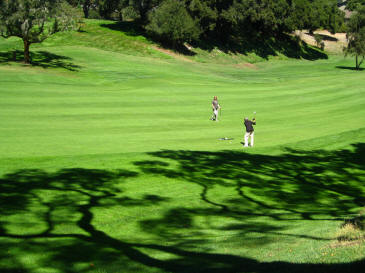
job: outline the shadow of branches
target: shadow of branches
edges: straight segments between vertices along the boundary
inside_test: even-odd
[[[303,41],[299,41],[299,39],[286,34],[281,34],[274,37],[248,37],[231,39],[224,45],[216,41],[200,41],[194,44],[195,47],[199,47],[205,50],[210,51],[216,48],[226,53],[242,54],[245,55],[253,53],[262,58],[268,60],[270,56],[277,56],[280,54],[289,58],[311,60],[311,61],[321,59],[328,59],[327,54],[316,48],[310,46]]]
[[[338,40],[337,38],[326,34],[316,33],[317,34],[307,32],[304,34],[309,35],[313,37],[315,37],[315,35],[319,35],[317,36],[320,37],[322,40],[327,41],[337,42]]]
[[[128,21],[119,21],[117,22],[116,22],[101,24],[102,27],[108,28],[112,30],[118,31],[122,31],[126,34],[130,36],[141,36],[145,35],[145,32],[143,28],[140,24],[134,22]]]
[[[274,37],[267,36],[265,37],[254,37],[250,34],[230,38],[225,44],[217,40],[211,39],[202,39],[198,41],[192,42],[193,47],[202,49],[210,52],[215,49],[218,49],[223,52],[228,53],[248,55],[246,54],[254,53],[262,58],[267,59],[271,56],[276,56],[280,54],[290,58],[303,59],[309,60],[328,59],[327,54],[317,49],[307,45],[305,42],[299,42],[296,38],[286,34],[281,34]],[[136,22],[112,22],[114,23],[102,24],[101,26],[112,30],[124,32],[126,34],[132,36],[143,36],[163,47],[176,51],[181,54],[189,56],[193,56],[197,53],[184,46],[172,47],[172,45],[157,38],[147,34],[143,27]]]
[[[81,67],[72,63],[71,61],[72,59],[68,57],[59,55],[45,51],[30,51],[31,62],[31,66],[46,68],[62,68],[71,71],[79,71]],[[22,62],[24,59],[24,52],[19,50],[14,50],[16,51],[0,52],[0,63],[7,64],[11,62]]]
[[[134,162],[141,172],[136,172],[122,169],[111,171],[106,170],[74,168],[48,172],[38,169],[25,169],[3,175],[0,179],[0,241],[3,246],[0,250],[0,264],[4,272],[34,272],[31,265],[25,266],[24,258],[30,255],[37,256],[34,268],[52,268],[61,272],[93,272],[107,267],[110,272],[225,272],[354,272],[364,267],[365,260],[349,263],[314,264],[308,263],[299,264],[279,261],[261,262],[254,259],[231,254],[217,253],[208,248],[198,248],[199,244],[207,246],[208,239],[202,235],[202,231],[194,217],[202,217],[208,225],[211,218],[224,217],[235,221],[218,226],[211,225],[211,229],[218,231],[239,231],[237,237],[252,232],[285,235],[283,227],[268,221],[253,221],[258,217],[277,221],[335,219],[348,215],[353,209],[364,205],[365,144],[354,144],[353,150],[321,151],[308,152],[288,149],[285,154],[274,156],[231,151],[211,152],[189,151],[162,151],[149,154],[156,160]],[[141,174],[169,178],[190,183],[198,190],[199,201],[206,206],[196,205],[195,200],[188,206],[175,205],[170,199],[154,194],[146,194],[138,198],[122,187],[126,180],[139,178]],[[148,241],[127,239],[123,236],[126,221],[135,221],[143,232],[153,234],[155,240]],[[119,219],[115,209],[136,208],[135,213],[151,206],[158,206],[160,210],[159,214],[130,219]],[[107,225],[96,224],[96,217],[109,217],[119,220],[118,233],[108,230]],[[317,236],[291,234],[291,236],[313,240],[330,240]],[[215,196],[215,188],[231,190],[234,194]],[[256,245],[265,245],[267,239],[259,238],[252,243]],[[103,216],[97,216],[97,211],[103,211]],[[150,253],[164,253],[160,257]]]
[[[151,153],[152,156],[161,160],[143,161],[134,163],[145,173],[158,174],[170,178],[178,178],[201,186],[201,199],[220,210],[235,213],[234,206],[238,214],[256,215],[260,214],[277,219],[286,219],[289,214],[296,219],[313,219],[320,218],[325,215],[333,217],[345,217],[350,214],[352,209],[365,206],[365,194],[364,190],[365,172],[365,143],[353,144],[354,151],[349,150],[329,151],[320,150],[306,151],[287,149],[285,153],[277,156],[254,154],[236,151],[211,152],[189,151],[164,151]],[[239,197],[238,199],[225,200],[220,203],[208,198],[208,191],[216,186],[234,188]],[[176,168],[170,168],[168,163],[178,164]]]

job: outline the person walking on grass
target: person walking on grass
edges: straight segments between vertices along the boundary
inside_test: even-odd
[[[248,139],[250,136],[250,146],[253,147],[254,145],[254,130],[253,125],[256,125],[256,120],[254,117],[251,122],[246,116],[244,119],[244,124],[246,128],[246,132],[244,138],[244,147],[248,147]]]
[[[214,96],[214,98],[212,102],[213,117],[212,115],[211,120],[216,121],[218,121],[218,112],[220,108],[221,110],[221,108],[218,102],[217,96]]]

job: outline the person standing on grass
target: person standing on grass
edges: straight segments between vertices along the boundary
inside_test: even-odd
[[[218,112],[220,108],[221,110],[221,108],[218,102],[217,96],[214,96],[214,98],[212,102],[213,117],[212,115],[211,120],[216,121],[218,121]]]
[[[244,119],[244,124],[246,128],[246,132],[244,138],[244,147],[248,147],[248,139],[250,136],[250,146],[253,147],[254,145],[254,130],[253,125],[256,125],[256,120],[254,117],[251,122],[246,116]]]

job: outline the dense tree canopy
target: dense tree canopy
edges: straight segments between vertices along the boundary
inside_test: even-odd
[[[98,0],[67,0],[67,2],[71,5],[75,7],[82,7],[84,13],[84,17],[87,18],[89,17],[89,12],[90,8],[94,5],[95,7],[97,4]]]
[[[166,0],[157,8],[150,13],[150,22],[146,27],[148,31],[150,31],[164,41],[170,42],[174,47],[182,45],[184,42],[199,38],[200,31],[195,21],[191,17],[188,13],[185,7],[184,3],[180,2],[177,0]]]
[[[351,11],[353,11],[362,6],[365,6],[365,0],[347,0],[346,6],[346,10],[347,9]]]

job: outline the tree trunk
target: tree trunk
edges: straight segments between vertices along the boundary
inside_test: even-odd
[[[24,39],[23,41],[24,45],[24,63],[29,64],[30,64],[30,50],[29,52],[30,45],[31,43],[27,40]]]
[[[356,55],[356,70],[359,70],[358,57],[358,55]]]
[[[140,9],[139,11],[140,15],[140,17],[142,24],[146,24],[147,20],[147,14],[145,10],[144,9]]]
[[[83,10],[85,18],[88,18],[89,17],[89,13],[90,3],[91,5],[90,0],[85,0],[83,6]]]
[[[142,24],[146,24],[147,22],[147,13],[151,7],[150,7],[151,5],[150,0],[146,0],[144,1],[140,1],[138,9],[140,14]]]

